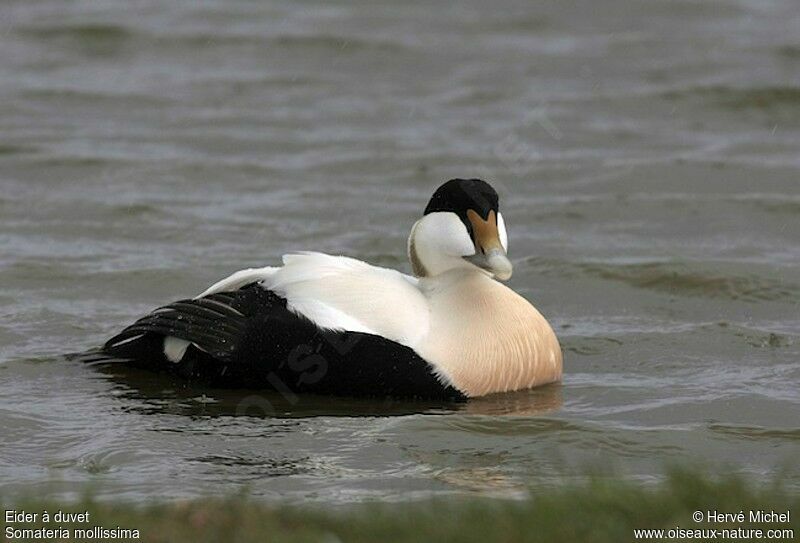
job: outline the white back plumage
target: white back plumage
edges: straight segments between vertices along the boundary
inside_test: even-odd
[[[418,280],[394,270],[374,266],[352,258],[313,252],[304,252],[284,255],[282,268],[270,267],[242,270],[215,284],[200,295],[205,296],[217,292],[239,288],[249,283],[256,282],[286,299],[289,309],[307,318],[322,328],[375,334],[414,348],[427,333],[429,326],[428,302],[418,288]]]
[[[284,266],[263,282],[263,286],[286,298],[288,306],[297,313],[305,316],[321,327],[325,328],[372,333],[413,348],[427,333],[429,326],[429,315],[427,302],[418,288],[416,279],[394,270],[374,266],[348,257],[332,256],[320,253],[301,253],[283,256]]]

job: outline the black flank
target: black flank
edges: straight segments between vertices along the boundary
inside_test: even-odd
[[[181,300],[158,309],[139,320],[108,341],[102,349],[105,354],[130,361],[132,365],[176,374],[189,380],[222,387],[268,388],[292,392],[361,397],[383,397],[464,400],[465,396],[455,388],[442,385],[433,374],[431,365],[409,348],[376,335],[354,332],[339,332],[320,329],[310,321],[287,310],[285,299],[255,283],[236,291],[219,293],[198,299]],[[163,336],[172,336],[189,341],[200,347],[190,346],[181,362],[176,364],[166,360],[163,351]]]

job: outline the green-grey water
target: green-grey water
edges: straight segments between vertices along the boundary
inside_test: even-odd
[[[795,0],[690,1],[463,2],[456,5],[422,2],[18,1],[0,4],[0,494],[74,497],[89,486],[100,496],[141,500],[227,494],[243,489],[265,499],[338,503],[371,498],[394,500],[467,493],[516,496],[607,468],[636,480],[651,481],[670,463],[692,462],[800,484],[800,137],[800,11]],[[195,294],[238,268],[277,264],[282,252],[309,249],[347,255],[408,271],[404,241],[434,188],[451,177],[485,177],[499,189],[516,273],[509,285],[533,302],[551,322],[565,349],[565,378],[560,386],[475,400],[461,406],[283,396],[265,393],[191,389],[162,376],[88,367],[61,355],[94,346],[157,305]]]

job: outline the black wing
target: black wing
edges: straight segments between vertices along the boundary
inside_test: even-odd
[[[171,336],[191,342],[215,359],[224,362],[233,362],[250,326],[263,314],[276,306],[285,309],[285,300],[271,292],[254,284],[237,291],[217,293],[202,298],[181,300],[159,308],[148,315],[140,319],[106,342],[103,348],[105,352],[125,358],[130,356],[130,347],[125,348],[128,341],[151,334],[162,337]]]
[[[126,359],[139,366],[161,369],[219,386],[278,389],[288,394],[308,392],[344,396],[413,397],[437,399],[465,399],[464,395],[454,387],[441,383],[433,373],[431,365],[410,348],[376,335],[323,329],[289,310],[285,299],[257,284],[251,284],[239,290],[214,294],[198,299],[182,300],[160,308],[140,319],[106,342],[102,352],[115,357]],[[164,336],[180,338],[192,343],[179,365],[167,361],[163,353]]]

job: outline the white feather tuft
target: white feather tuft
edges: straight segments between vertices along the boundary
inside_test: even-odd
[[[215,283],[194,299],[201,298],[215,293],[236,290],[250,283],[262,281],[272,276],[279,268],[273,267],[265,267],[261,268],[251,268],[238,271],[226,278]]]
[[[188,341],[170,336],[164,337],[164,344],[163,349],[165,357],[171,362],[176,363],[180,362],[185,354],[190,344]]]
[[[506,227],[504,219],[501,212],[497,212],[497,221],[499,238],[504,250],[508,253],[508,236]]]

